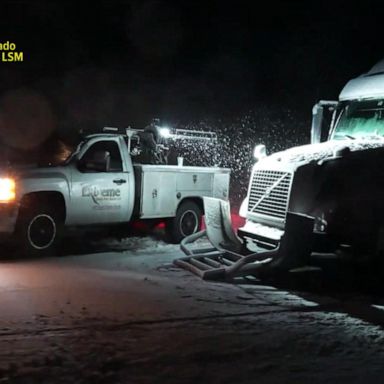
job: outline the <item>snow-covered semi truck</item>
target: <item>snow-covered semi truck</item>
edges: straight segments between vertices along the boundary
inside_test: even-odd
[[[203,196],[214,196],[227,200],[228,194],[230,170],[216,167],[202,167],[156,164],[141,164],[135,162],[141,150],[137,143],[145,138],[144,134],[138,130],[127,129],[123,134],[107,127],[102,133],[87,135],[72,153],[68,153],[65,160],[51,166],[39,166],[35,165],[19,166],[12,164],[2,167],[0,174],[0,233],[3,239],[15,239],[19,248],[28,253],[46,253],[51,251],[57,244],[65,227],[83,227],[124,225],[134,220],[163,220],[166,224],[166,229],[173,241],[178,242],[184,237],[199,230],[203,211]],[[191,137],[185,131],[181,137],[187,140]],[[153,144],[161,154],[161,149],[154,139]],[[210,136],[203,136],[199,138],[210,139]],[[195,132],[194,138],[198,140],[199,136]]]
[[[265,146],[259,145],[254,149],[257,161],[253,167],[247,195],[241,206],[240,215],[246,219],[245,225],[238,230],[237,236],[229,230],[228,211],[224,204],[207,199],[207,205],[212,206],[208,218],[207,231],[211,241],[220,254],[219,262],[207,269],[212,276],[228,275],[260,269],[264,265],[289,268],[310,262],[310,256],[347,255],[355,259],[380,254],[383,249],[384,232],[384,61],[373,67],[369,72],[348,82],[340,93],[338,101],[321,101],[314,106],[311,136],[311,144],[293,148],[267,156]],[[183,247],[188,256],[180,263],[186,267],[195,256],[187,247]],[[219,233],[208,226],[210,222],[217,225],[217,219],[220,215],[223,225]],[[231,256],[228,265],[237,264],[229,268],[221,263],[225,254]],[[301,257],[296,257],[298,249]],[[219,245],[226,242],[226,246]],[[199,272],[193,267],[194,272]]]

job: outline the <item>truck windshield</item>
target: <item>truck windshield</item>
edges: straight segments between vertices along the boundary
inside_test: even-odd
[[[339,140],[347,138],[352,139],[372,139],[370,138],[384,139],[384,100],[372,100],[368,101],[354,101],[345,105],[332,136],[332,140]]]

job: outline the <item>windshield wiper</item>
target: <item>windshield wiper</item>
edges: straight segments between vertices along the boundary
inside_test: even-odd
[[[344,137],[345,137],[349,139],[354,140],[357,138],[351,135],[345,134],[341,136]]]
[[[362,137],[365,139],[377,139],[384,140],[384,136],[382,135],[375,134],[372,134],[368,135]]]

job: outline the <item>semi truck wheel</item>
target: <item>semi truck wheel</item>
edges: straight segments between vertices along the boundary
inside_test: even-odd
[[[24,255],[33,256],[48,255],[53,252],[60,238],[62,232],[63,224],[58,215],[54,211],[53,207],[41,205],[37,205],[36,207],[28,207],[21,210],[17,225],[17,236],[18,246]]]
[[[181,240],[190,235],[197,232],[201,229],[202,211],[200,207],[196,203],[192,201],[187,201],[179,205],[175,217],[169,220],[166,226],[166,230],[169,240],[174,243],[180,243]]]

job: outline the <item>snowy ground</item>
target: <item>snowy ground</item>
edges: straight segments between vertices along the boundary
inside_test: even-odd
[[[329,282],[318,276],[290,281],[285,287],[253,281],[244,281],[234,284],[204,282],[185,271],[173,267],[172,260],[181,255],[178,246],[165,244],[160,240],[135,237],[122,242],[112,241],[84,249],[73,247],[75,255],[31,260],[2,261],[0,267],[0,383],[263,383],[378,383],[383,381],[384,371],[384,300],[369,284],[368,288],[350,276],[340,281],[337,272]]]

